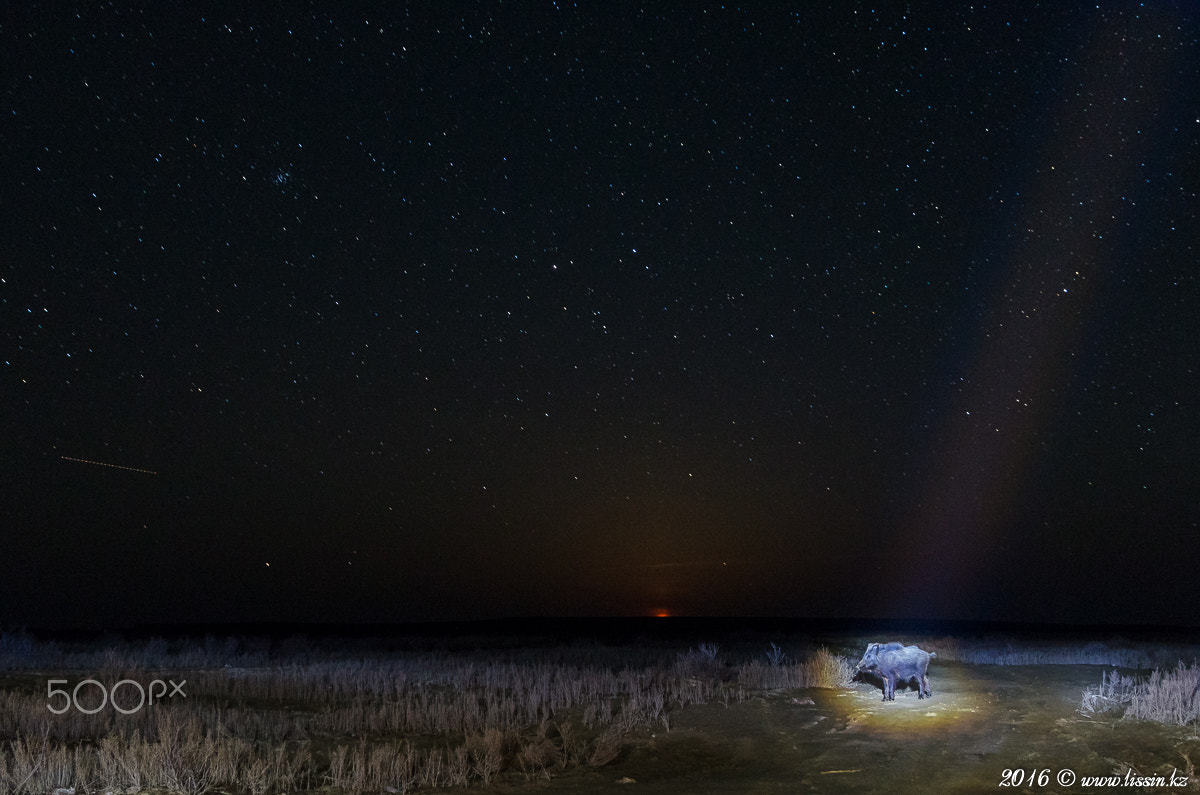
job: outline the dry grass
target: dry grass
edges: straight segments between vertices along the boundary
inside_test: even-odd
[[[816,688],[838,689],[852,686],[851,681],[855,673],[854,664],[849,658],[833,654],[827,649],[822,647],[809,655],[806,659],[798,663],[771,665],[754,660],[740,667],[738,681],[748,689],[765,690]]]
[[[102,648],[73,647],[5,634],[0,639],[0,668],[9,671],[9,686],[0,692],[0,791],[32,795],[74,786],[78,794],[131,789],[177,793],[234,792],[254,795],[329,787],[354,793],[485,786],[504,776],[543,780],[571,767],[607,765],[619,757],[629,738],[639,732],[670,729],[673,714],[695,703],[746,699],[748,690],[762,688],[839,686],[851,662],[822,650],[800,663],[769,665],[758,659],[732,665],[714,643],[686,650],[588,645],[474,650],[384,649],[370,645],[321,648],[298,637],[278,646],[252,640],[207,638],[193,643],[156,640],[138,646],[114,640]],[[83,679],[95,679],[108,691],[120,680],[185,682],[186,697],[167,698],[127,716],[109,707],[88,715],[74,708],[56,715],[47,708],[47,681],[67,679],[56,686],[69,692]],[[95,696],[99,689],[89,684],[83,692]]]
[[[1180,661],[1174,670],[1155,669],[1146,681],[1132,688],[1132,695],[1125,713],[1126,718],[1146,720],[1183,726],[1192,723],[1200,723],[1200,665],[1187,666]]]
[[[0,793],[37,795],[72,786],[79,795],[113,791],[255,795],[324,789],[328,792],[396,792],[491,785],[498,781],[547,779],[572,768],[613,763],[637,734],[670,730],[677,714],[697,703],[743,701],[755,692],[850,686],[856,660],[812,647],[722,647],[707,642],[682,650],[668,646],[576,644],[517,647],[460,640],[456,650],[399,642],[344,642],[329,647],[298,637],[281,642],[236,638],[127,643],[116,637],[95,645],[40,641],[27,634],[0,634],[0,671],[7,672],[0,694]],[[1196,721],[1200,698],[1200,669],[1181,665],[1138,679],[1105,673],[1100,687],[1085,694],[1082,712],[1121,711],[1128,717],[1183,724]],[[186,697],[167,698],[127,715],[108,707],[89,715],[72,708],[59,715],[48,710],[47,682],[64,678],[67,692],[83,679],[94,679],[109,690],[119,681],[186,680]],[[1079,647],[970,644],[949,638],[925,643],[945,659],[1004,664],[1085,663],[1099,658],[1144,662],[1155,655],[1117,644]]]
[[[1094,716],[1123,711],[1130,701],[1136,683],[1132,676],[1123,676],[1115,670],[1110,673],[1103,672],[1100,686],[1086,689],[1081,703],[1080,712],[1086,716]]]
[[[1182,726],[1200,722],[1200,665],[1194,664],[1190,666],[1180,661],[1173,670],[1156,669],[1146,678],[1122,676],[1116,671],[1102,675],[1102,684],[1097,688],[1090,688],[1085,691],[1080,709],[1081,713],[1088,716],[1110,713],[1121,714],[1125,719],[1144,720]]]

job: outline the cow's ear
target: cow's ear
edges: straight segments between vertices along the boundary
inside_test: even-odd
[[[880,644],[876,643],[870,643],[867,650],[868,653],[878,648]]]

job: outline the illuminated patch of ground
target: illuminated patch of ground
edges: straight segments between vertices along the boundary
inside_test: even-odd
[[[1099,666],[1001,666],[936,663],[929,669],[933,698],[918,699],[915,689],[897,689],[896,702],[881,702],[881,687],[860,682],[851,690],[790,691],[752,696],[742,703],[712,704],[676,711],[671,731],[642,734],[614,763],[601,769],[572,772],[550,782],[522,785],[510,779],[502,790],[577,793],[611,792],[614,786],[628,786],[630,792],[678,793],[913,792],[974,793],[998,789],[1005,770],[1050,771],[1051,785],[1027,790],[1047,793],[1088,791],[1077,786],[1059,786],[1054,780],[1064,770],[1078,777],[1120,774],[1133,770],[1142,775],[1186,775],[1190,761],[1200,763],[1200,730],[1129,721],[1087,719],[1077,712],[1083,690],[1101,679]],[[1194,777],[1188,791],[1200,789]]]

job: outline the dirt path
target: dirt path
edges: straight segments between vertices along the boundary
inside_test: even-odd
[[[1146,723],[1085,719],[1077,711],[1084,688],[1100,683],[1100,666],[990,666],[937,663],[930,670],[933,698],[921,700],[913,689],[898,689],[895,702],[883,703],[881,689],[864,683],[846,691],[793,691],[754,697],[741,704],[713,704],[676,711],[670,732],[639,735],[615,762],[601,769],[574,772],[548,782],[500,784],[501,791],[585,793],[618,791],[668,793],[794,793],[799,792],[970,793],[998,791],[1006,769],[1050,770],[1046,786],[1027,782],[1006,791],[1041,793],[1200,791],[1200,780],[1193,777],[1188,786],[1086,786],[1082,777],[1120,775],[1187,775],[1189,759],[1200,766],[1200,732],[1195,728],[1175,728]],[[1067,787],[1056,781],[1062,770],[1076,777]]]

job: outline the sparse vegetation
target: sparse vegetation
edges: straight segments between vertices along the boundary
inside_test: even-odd
[[[772,665],[753,660],[738,669],[738,682],[744,687],[754,690],[766,690],[820,688],[832,689],[850,687],[854,674],[854,664],[849,658],[833,654],[823,647],[818,649],[802,662],[789,665]]]
[[[998,637],[972,642],[951,638],[941,638],[930,641],[931,648],[936,650],[941,661],[954,661],[975,664],[1010,665],[1097,665],[1148,670],[1157,667],[1171,666],[1181,659],[1188,659],[1200,653],[1200,647],[1192,645],[1155,644],[1151,647],[1138,646],[1120,638],[1107,642],[1093,641],[1082,644],[1072,644],[1057,642],[1038,642]]]
[[[654,732],[670,732],[684,710],[703,703],[729,704],[791,690],[853,687],[854,657],[807,645],[701,643],[681,649],[670,645],[532,644],[528,647],[480,639],[456,639],[453,649],[418,641],[345,642],[329,645],[298,636],[284,640],[236,638],[132,642],[109,636],[97,645],[42,641],[26,633],[0,634],[0,792],[39,795],[74,786],[77,795],[114,791],[245,795],[322,790],[329,792],[408,792],[419,789],[483,787],[495,783],[545,780],[577,767],[600,767],[620,759],[632,743]],[[943,639],[921,641],[938,652],[938,662],[1011,665],[1086,664],[1115,660],[1128,672],[1104,671],[1099,686],[1086,691],[1079,710],[1084,716],[1114,715],[1181,725],[1200,721],[1200,666],[1136,668],[1186,647],[1139,648],[1125,641],[1079,645]],[[118,682],[186,681],[186,697],[165,698],[124,714],[138,694],[128,685],[106,706],[89,714],[75,707],[56,714],[47,707],[49,679],[67,692],[84,679],[96,680],[77,696],[89,711],[98,705],[100,688],[113,693]],[[836,648],[855,654],[858,640]]]
[[[1200,665],[1186,665],[1181,660],[1173,670],[1155,669],[1145,680],[1121,675],[1116,671],[1102,675],[1102,684],[1097,688],[1090,688],[1085,691],[1080,711],[1088,716],[1115,712],[1127,719],[1146,720],[1181,726],[1200,722]]]
[[[737,665],[722,657],[718,645],[706,642],[686,651],[590,645],[526,649],[439,650],[319,647],[297,638],[275,645],[245,638],[171,644],[161,639],[138,645],[114,641],[100,649],[40,644],[25,636],[17,641],[0,642],[0,666],[9,671],[8,687],[0,692],[0,791],[34,795],[73,785],[77,793],[132,789],[187,793],[227,790],[256,794],[330,787],[358,793],[485,785],[504,775],[538,780],[576,766],[603,766],[619,758],[627,738],[641,731],[670,730],[672,713],[696,703],[744,701],[749,689],[842,686],[851,663],[822,649],[801,663],[768,665],[754,658]],[[47,680],[60,679],[65,690],[86,679],[96,680],[82,694],[110,691],[119,681],[186,680],[186,698],[164,699],[126,714],[110,706],[89,714],[75,707],[56,715],[47,708]]]
[[[1123,710],[1132,697],[1132,693],[1135,683],[1134,679],[1128,676],[1124,677],[1114,669],[1111,673],[1103,671],[1101,684],[1097,687],[1089,688],[1085,690],[1080,710],[1085,716],[1096,716]]]

